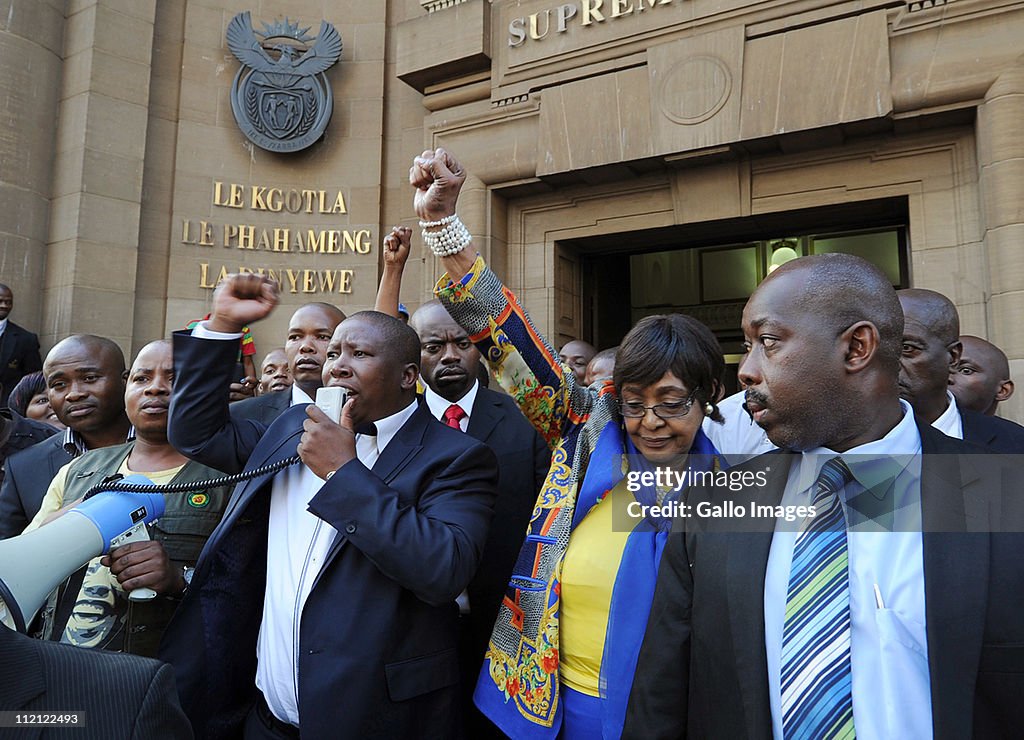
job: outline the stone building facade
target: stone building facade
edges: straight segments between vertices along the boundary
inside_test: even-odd
[[[75,330],[104,333],[131,351],[205,313],[218,275],[241,268],[272,271],[282,282],[286,306],[327,299],[350,311],[372,306],[379,269],[381,235],[395,222],[415,225],[406,178],[410,157],[428,147],[450,147],[471,171],[460,210],[487,259],[529,306],[541,328],[558,343],[577,336],[608,347],[644,313],[685,309],[715,329],[731,362],[739,351],[739,312],[752,287],[787,256],[837,250],[861,253],[888,271],[895,285],[939,289],[959,306],[963,332],[987,337],[1008,352],[1014,376],[1024,377],[1024,127],[1024,3],[990,0],[389,0],[8,0],[0,3],[0,61],[5,133],[0,140],[0,279],[16,290],[15,320],[38,331],[46,345]],[[321,141],[296,154],[271,153],[248,142],[232,115],[230,90],[240,64],[224,40],[229,22],[244,10],[259,24],[288,19],[314,35],[324,19],[338,29],[345,45],[339,63],[326,72],[334,97],[334,114]],[[402,299],[413,307],[426,299],[439,271],[435,259],[415,250]],[[288,310],[255,328],[261,350],[281,343]],[[1024,394],[1017,394],[1001,413],[1024,419]]]

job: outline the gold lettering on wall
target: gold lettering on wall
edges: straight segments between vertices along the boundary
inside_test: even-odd
[[[524,46],[528,41],[540,41],[549,35],[554,14],[554,31],[559,34],[566,33],[571,26],[570,22],[577,17],[579,25],[584,28],[653,10],[657,7],[671,4],[676,0],[576,0],[576,2],[565,3],[532,13],[527,16],[514,18],[509,23],[507,45],[513,48]]]
[[[216,246],[257,251],[365,255],[371,252],[373,241],[372,230],[367,228],[357,229],[307,229],[287,227],[273,227],[265,228],[250,224],[226,224],[220,225],[205,221],[196,222],[183,219],[181,244],[204,246]]]
[[[258,211],[281,212],[331,215],[346,214],[347,210],[344,194],[341,190],[334,191],[303,189],[287,189],[263,185],[246,185],[215,181],[212,202],[214,206]]]
[[[243,264],[230,268],[225,265],[211,267],[210,263],[200,263],[200,271],[198,284],[200,288],[212,289],[229,274],[233,272],[264,275],[279,283],[281,290],[294,294],[336,293],[341,294],[351,294],[354,270],[349,268],[336,269],[280,268],[252,267]],[[216,271],[216,278],[212,277]]]
[[[283,254],[367,255],[372,251],[373,234],[370,228],[312,228],[290,224],[217,223],[205,220],[182,219],[181,243],[186,245]],[[321,190],[277,187],[269,185],[251,185],[214,181],[211,202],[214,207],[280,214],[335,215],[348,213],[343,190]],[[232,267],[202,262],[199,266],[198,287],[211,290],[231,272],[246,272],[266,275],[280,284],[282,290],[295,294],[337,293],[352,294],[355,270],[348,268],[316,269],[302,266],[282,267],[261,267],[242,264]]]

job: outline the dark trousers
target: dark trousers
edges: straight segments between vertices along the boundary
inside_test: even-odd
[[[261,693],[250,711],[245,722],[243,736],[245,740],[285,740],[296,739],[300,737],[299,728],[278,719],[270,710]]]
[[[476,683],[483,663],[486,644],[482,646],[479,637],[474,635],[469,615],[461,615],[459,623],[460,683],[462,698],[463,740],[504,740],[505,734],[475,707],[472,698]]]

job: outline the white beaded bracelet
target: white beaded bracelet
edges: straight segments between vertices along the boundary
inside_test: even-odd
[[[421,229],[425,228],[442,226],[446,226],[458,219],[458,215],[454,213],[436,221],[419,221],[419,225]]]
[[[472,237],[469,231],[457,216],[453,214],[443,228],[437,231],[431,232],[425,230],[421,233],[425,244],[438,257],[450,256],[458,253],[465,249],[472,241]]]

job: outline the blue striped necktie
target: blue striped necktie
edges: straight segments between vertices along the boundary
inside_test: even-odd
[[[854,738],[850,644],[851,636],[847,536],[844,514],[838,493],[852,478],[852,473],[840,457],[834,457],[824,465],[815,484],[814,506],[817,516],[806,521],[795,542],[787,598],[781,661],[781,703],[783,718],[784,739]]]

